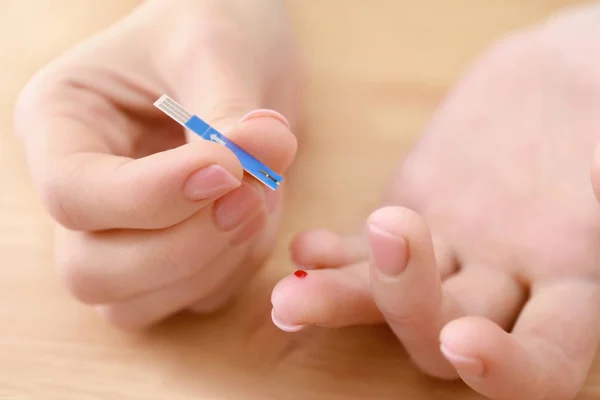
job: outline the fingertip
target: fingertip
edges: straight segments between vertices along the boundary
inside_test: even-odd
[[[481,380],[487,371],[488,364],[486,359],[481,356],[487,352],[483,351],[489,344],[490,337],[489,324],[481,318],[469,317],[465,317],[450,322],[444,327],[440,333],[440,351],[444,357],[455,369],[461,378],[468,384],[473,380]]]
[[[280,113],[274,110],[270,109],[257,109],[249,112],[240,119],[240,122],[244,122],[256,118],[260,118],[265,117],[272,118],[284,124],[287,128],[291,128],[289,121]]]
[[[293,275],[288,275],[279,281],[275,286],[271,294],[272,314],[273,321],[280,329],[284,326],[290,327],[295,326],[306,325],[308,321],[306,320],[305,311],[311,306],[307,296],[298,295],[301,293],[310,293],[312,284],[307,285],[303,282],[299,282],[298,278]]]
[[[318,293],[319,284],[318,280],[313,279],[313,271],[308,272],[301,270],[296,270],[295,272],[286,276],[279,281],[272,290],[271,299],[271,305],[286,314],[298,308],[315,303],[315,299],[310,296],[311,293]]]
[[[293,324],[291,325],[284,322],[280,319],[275,311],[275,308],[273,308],[271,314],[271,318],[274,325],[282,331],[292,333],[300,331],[309,326],[308,324]]]
[[[230,150],[219,144],[204,140],[189,142],[181,146],[145,157],[131,161],[121,167],[118,172],[121,180],[130,181],[134,179],[136,186],[144,190],[148,187],[153,187],[157,190],[164,190],[176,183],[183,187],[184,182],[195,172],[212,165],[220,166],[229,172],[236,179],[241,181],[244,172],[239,160]]]
[[[179,147],[128,162],[113,173],[119,192],[106,190],[106,196],[110,196],[118,201],[127,200],[127,204],[113,208],[112,212],[119,210],[127,215],[127,219],[121,218],[120,224],[114,227],[143,228],[161,228],[171,226],[192,215],[215,199],[223,196],[233,191],[241,185],[244,174],[241,164],[233,153],[219,144],[206,141],[187,143]],[[121,192],[121,196],[115,194]]]
[[[372,226],[379,230],[398,237],[406,237],[404,238],[429,236],[429,231],[422,217],[414,211],[407,208],[395,206],[387,206],[379,209],[373,212],[367,219],[367,227]]]
[[[297,138],[286,125],[276,118],[260,116],[257,116],[241,122],[230,131],[227,135],[238,145],[275,171],[282,174],[290,167],[296,155],[297,149]]]
[[[394,279],[374,279],[380,283],[388,282],[382,286],[391,284],[390,288],[398,284],[407,285],[409,281],[425,279],[420,285],[434,285],[427,289],[438,291],[439,279],[431,234],[422,217],[412,210],[401,207],[385,207],[377,210],[370,215],[367,221],[367,227],[370,259],[375,271],[380,272],[373,277],[385,277]],[[402,273],[412,269],[411,277],[402,278]],[[390,295],[395,299],[398,295],[391,291]],[[410,268],[410,264],[416,266],[416,268]]]
[[[499,326],[490,320],[480,317],[465,317],[448,322],[440,332],[440,350],[446,359],[456,370],[464,382],[479,393],[492,398],[515,398],[515,393],[526,393],[532,390],[531,384],[535,384],[528,375],[528,367],[518,355],[519,347],[513,338]],[[530,398],[526,396],[522,398]]]
[[[479,317],[465,317],[453,320],[446,324],[442,329],[439,336],[441,345],[455,353],[467,356],[476,356],[483,353],[487,353],[498,345],[498,341],[506,332],[495,323],[485,318]]]
[[[339,269],[328,269],[308,271],[288,275],[277,283],[271,294],[271,303],[278,323],[285,326],[314,325],[322,327],[340,327],[358,324],[365,324],[382,321],[382,317],[373,300],[368,288],[367,271],[364,267],[364,277],[356,266]]]

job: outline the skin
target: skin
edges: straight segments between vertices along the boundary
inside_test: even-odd
[[[492,399],[572,399],[580,390],[595,355],[600,334],[600,214],[592,183],[600,190],[600,167],[593,151],[600,138],[600,77],[599,6],[571,10],[528,30],[507,37],[481,57],[450,94],[413,150],[406,156],[379,209],[373,212],[360,235],[345,238],[321,229],[301,233],[290,246],[293,260],[309,274],[301,280],[292,275],[281,280],[272,292],[273,321],[285,331],[296,331],[314,326],[337,327],[386,322],[421,370],[437,378],[461,379],[478,392]]]
[[[185,308],[205,314],[223,306],[255,272],[272,248],[282,206],[282,187],[275,193],[244,173],[235,155],[220,145],[194,137],[152,105],[164,92],[201,117],[275,171],[283,174],[293,161],[297,142],[289,127],[295,117],[297,99],[293,49],[281,20],[283,9],[278,1],[264,1],[261,7],[249,7],[245,0],[180,2],[176,7],[172,1],[147,1],[126,18],[65,54],[37,73],[22,91],[16,110],[16,128],[25,145],[34,182],[49,213],[57,221],[56,264],[68,290],[80,301],[95,306],[112,324],[129,329],[145,328]]]
[[[600,336],[600,287],[598,283],[600,216],[592,187],[600,189],[600,162],[593,162],[593,149],[598,140],[600,91],[598,49],[597,7],[574,11],[499,43],[483,56],[450,95],[415,148],[406,156],[381,207],[366,220],[364,233],[346,238],[321,229],[300,234],[291,245],[292,260],[310,270],[306,278],[286,277],[273,289],[273,322],[285,330],[387,323],[418,366],[429,375],[449,379],[461,378],[477,391],[493,399],[566,399],[574,397],[585,378]],[[210,313],[231,298],[270,252],[281,208],[281,197],[268,196],[263,187],[245,176],[235,157],[220,146],[194,139],[151,105],[163,93],[168,93],[282,174],[295,158],[296,140],[289,127],[294,125],[297,98],[295,61],[280,2],[273,0],[250,4],[242,0],[182,2],[174,8],[171,1],[146,1],[138,10],[106,31],[75,48],[39,72],[25,88],[17,105],[16,122],[42,202],[57,222],[57,266],[66,286],[79,301],[95,305],[108,321],[125,328],[143,328],[185,308]],[[193,173],[214,164],[231,173],[235,184],[219,169],[200,179]],[[292,123],[288,126],[278,114],[266,111],[240,122],[249,111],[266,108],[278,110]],[[209,180],[223,192],[202,197],[199,187]]]

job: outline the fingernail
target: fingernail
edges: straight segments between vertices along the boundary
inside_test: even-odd
[[[286,127],[290,128],[290,125],[287,119],[281,114],[276,111],[269,109],[258,109],[250,112],[243,116],[240,120],[240,122],[244,122],[254,118],[260,118],[264,117],[273,118],[283,123]]]
[[[463,356],[455,353],[442,344],[440,347],[441,352],[456,369],[461,376],[473,376],[475,377],[482,376],[484,372],[484,366],[483,362],[479,359],[473,357]]]
[[[307,324],[291,325],[286,324],[280,321],[278,317],[277,317],[273,308],[271,313],[272,321],[276,327],[277,327],[281,330],[287,332],[297,332],[303,329],[308,326]]]
[[[394,235],[383,230],[371,224],[368,228],[370,233],[369,237],[372,262],[377,269],[383,274],[389,277],[393,277],[403,272],[407,265],[408,259],[408,244],[405,238]]]
[[[217,200],[214,209],[214,220],[218,228],[224,231],[229,231],[239,226],[245,221],[251,218],[259,212],[263,206],[263,196],[258,189],[254,187],[248,182],[243,182],[239,188]]]
[[[195,201],[218,197],[232,190],[241,185],[240,180],[236,179],[231,173],[224,168],[218,165],[211,165],[192,173],[185,183],[184,188],[185,195],[190,199]]]
[[[259,232],[263,229],[266,223],[267,219],[266,211],[262,210],[249,222],[243,227],[231,238],[230,243],[233,246],[238,246],[248,242],[252,238]]]

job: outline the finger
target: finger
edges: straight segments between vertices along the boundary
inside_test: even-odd
[[[430,233],[422,219],[412,211],[397,207],[381,208],[371,215],[368,222],[369,236],[371,247],[371,285],[376,303],[388,323],[416,364],[428,374],[442,378],[456,378],[456,371],[446,360],[439,347],[439,332],[448,321],[466,315],[480,315],[490,318],[504,325],[511,323],[526,295],[525,291],[513,277],[490,269],[465,266],[457,273],[446,280],[443,287],[436,265]]]
[[[367,221],[367,227],[369,234],[371,267],[370,271],[371,285],[375,301],[393,331],[404,345],[416,364],[427,373],[444,378],[454,377],[456,373],[452,367],[439,352],[438,337],[444,319],[450,319],[462,314],[462,310],[453,297],[443,296],[441,280],[437,269],[431,236],[427,227],[419,215],[410,210],[398,207],[385,207],[374,212]]]
[[[240,264],[238,261],[238,267],[234,269],[227,279],[218,286],[215,285],[212,290],[199,296],[197,292],[193,302],[186,307],[195,314],[209,314],[220,310],[236,298],[236,295],[240,294],[242,290],[251,280],[263,264],[263,260],[249,259],[245,258]]]
[[[110,303],[171,284],[206,268],[222,250],[248,238],[248,233],[244,228],[248,222],[257,215],[265,212],[265,190],[256,182],[244,182],[238,189],[220,199],[211,207],[204,208],[182,223],[159,231],[122,230],[92,233],[82,233],[59,229],[57,241],[56,261],[60,274],[73,295],[81,301],[92,304]]]
[[[317,229],[304,232],[295,237],[290,246],[291,257],[295,265],[302,269],[334,268],[360,262],[368,258],[368,249],[367,240],[363,235],[341,236],[325,229]],[[440,239],[434,239],[434,247],[440,275],[443,280],[457,271],[458,267],[456,257],[450,246]]]
[[[242,270],[255,270],[255,265],[248,263],[240,264],[245,255],[247,244],[229,248],[221,253],[212,261],[192,275],[153,291],[149,291],[122,301],[100,306],[98,310],[108,321],[117,326],[128,329],[144,329],[182,310],[201,297],[207,306],[211,296],[227,287],[231,276]],[[247,223],[246,227],[254,227],[263,225],[266,221],[266,212],[262,212]]]
[[[272,169],[280,174],[284,174],[293,162],[297,149],[297,145],[296,136],[292,133],[286,120],[280,114],[267,110],[254,110],[242,117],[242,121],[229,130],[223,133],[247,152]]]
[[[295,237],[290,246],[291,258],[296,265],[305,269],[326,268],[333,268],[356,263],[365,260],[368,254],[368,251],[365,238],[358,235],[352,236],[341,236],[325,229],[317,229],[304,232]]]
[[[100,143],[91,138],[89,146],[80,141],[81,145],[67,150],[63,148],[51,150],[34,146],[29,148],[29,158],[43,157],[34,162],[34,175],[44,201],[51,215],[62,225],[73,230],[101,230],[117,228],[151,229],[171,226],[188,217],[213,200],[239,186],[243,174],[240,163],[232,153],[218,144],[205,141],[189,144],[139,159],[135,159],[108,154]],[[92,132],[83,132],[68,121],[56,125],[48,124],[44,127],[49,131],[42,136],[50,138],[48,146],[57,147],[60,140],[69,141],[71,136],[92,136]]]
[[[279,223],[283,210],[281,202],[276,200],[271,208],[266,207],[270,217],[266,219],[265,226],[260,230],[260,234],[252,239],[252,246],[247,249],[243,262],[227,279],[225,284],[213,290],[212,292],[199,294],[195,300],[188,307],[190,311],[201,314],[213,312],[223,307],[241,291],[243,287],[247,285],[260,267],[264,265],[271,254],[270,250],[273,242],[277,237],[279,229]],[[274,193],[281,197],[280,191],[267,193]]]
[[[533,400],[542,399],[573,399],[582,386],[595,355],[600,337],[600,290],[597,283],[583,279],[573,278],[558,282],[548,283],[535,288],[533,296],[522,312],[512,334],[508,333],[489,321],[476,318],[466,318],[451,322],[441,332],[440,339],[445,353],[467,384],[484,395],[497,400],[524,398]]]
[[[527,298],[527,289],[519,283],[515,277],[508,274],[504,270],[484,267],[470,266],[464,266],[460,271],[443,282],[443,295],[452,297],[466,315],[486,317],[506,330],[511,328],[520,310]]]
[[[368,267],[364,262],[350,266],[346,266],[336,269],[324,269],[307,271],[305,276],[300,270],[278,282],[271,295],[272,311],[272,317],[274,324],[284,331],[294,332],[311,325],[334,328],[353,325],[383,322],[383,318],[374,302],[370,291],[368,277]]]
[[[308,270],[305,277],[301,272],[286,277],[277,284],[272,293],[273,314],[276,324],[286,330],[294,331],[307,326],[313,325],[330,328],[383,322],[385,320],[374,301],[370,291],[368,266],[365,262],[336,269]],[[471,315],[486,316],[504,326],[510,326],[525,297],[525,291],[512,278],[488,269],[466,268],[446,281],[444,285],[445,296],[454,296],[461,307]]]
[[[300,262],[306,266],[314,265],[340,269],[329,269],[309,270],[306,277],[300,279],[293,274],[281,280],[272,291],[273,322],[283,330],[295,331],[307,326],[314,325],[324,327],[339,327],[384,322],[383,318],[373,299],[369,283],[368,264],[359,262],[365,259],[364,248],[366,241],[363,237],[342,237],[325,230],[315,230],[299,235],[291,245],[293,258],[302,258]],[[448,247],[442,241],[438,241],[440,257],[445,267],[441,269],[447,275],[455,270],[455,257]]]

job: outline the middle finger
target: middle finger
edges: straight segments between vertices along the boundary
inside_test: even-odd
[[[210,206],[199,211],[191,217],[178,225],[162,230],[122,230],[88,233],[75,232],[59,227],[57,238],[57,263],[61,274],[70,291],[81,301],[92,304],[110,303],[163,287],[190,276],[209,265],[219,253],[235,239],[241,226],[264,209],[264,189],[256,183],[244,182],[240,188],[218,200]],[[212,221],[219,212],[227,215],[223,223],[219,224]]]

